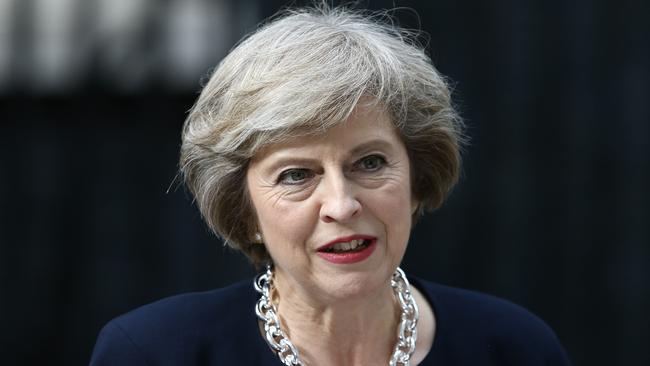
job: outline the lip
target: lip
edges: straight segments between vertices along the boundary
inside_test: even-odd
[[[318,248],[316,254],[320,257],[332,263],[341,264],[347,264],[361,262],[370,256],[375,250],[377,241],[376,237],[367,235],[355,235],[351,236],[338,238]],[[341,253],[325,252],[326,249],[340,242],[348,242],[352,240],[371,240],[370,244],[362,250],[357,252],[349,252]]]

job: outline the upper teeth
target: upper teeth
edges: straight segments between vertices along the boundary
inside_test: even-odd
[[[352,240],[348,242],[341,242],[334,244],[331,248],[335,250],[352,250],[363,244],[364,240],[362,239],[358,239],[356,240]]]

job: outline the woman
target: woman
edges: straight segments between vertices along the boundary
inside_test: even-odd
[[[210,228],[232,246],[244,252],[257,267],[266,267],[256,280],[205,293],[181,295],[150,304],[111,321],[100,334],[91,365],[386,365],[567,365],[567,357],[552,331],[540,320],[518,306],[482,294],[450,288],[406,276],[399,268],[413,224],[425,210],[439,207],[457,179],[460,165],[461,122],[450,103],[449,89],[424,52],[407,34],[384,21],[343,8],[294,10],[276,18],[239,44],[218,66],[189,115],[184,128],[180,163],[185,180]]]

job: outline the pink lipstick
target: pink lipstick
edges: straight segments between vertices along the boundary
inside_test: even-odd
[[[322,258],[332,263],[341,264],[347,264],[361,262],[370,256],[376,248],[376,238],[372,236],[362,235],[352,235],[354,236],[342,237],[322,246],[317,249],[317,255]]]

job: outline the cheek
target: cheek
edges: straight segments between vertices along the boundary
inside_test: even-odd
[[[378,218],[383,222],[390,239],[406,242],[410,233],[411,225],[412,200],[408,183],[401,184],[392,184],[385,187],[377,193],[379,193],[373,201],[373,211],[377,213]]]
[[[309,209],[308,205],[303,202],[286,202],[271,204],[271,201],[258,210],[258,217],[268,250],[272,255],[279,250],[286,250],[299,251],[305,248],[305,244],[313,230],[314,221]]]
[[[283,199],[282,195],[271,188],[267,187],[268,183],[260,179],[252,167],[248,172],[246,181],[250,202],[254,212],[259,229],[262,233],[268,249],[271,253],[277,247],[277,243],[294,242],[301,233],[304,222],[301,218],[304,214],[304,209],[300,206],[300,202],[293,202],[289,200]]]

